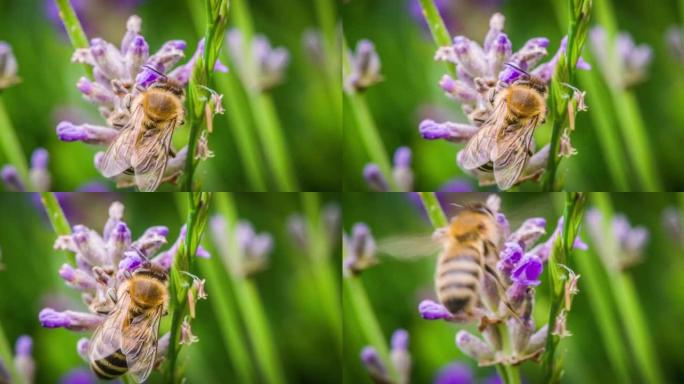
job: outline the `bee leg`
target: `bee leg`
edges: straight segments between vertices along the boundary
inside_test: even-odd
[[[517,313],[506,299],[506,294],[504,286],[501,282],[499,277],[495,270],[491,268],[492,267],[486,264],[484,268],[485,272],[491,276],[495,282],[499,291],[499,294],[501,298],[501,301],[506,307],[514,318],[521,322],[522,321]]]

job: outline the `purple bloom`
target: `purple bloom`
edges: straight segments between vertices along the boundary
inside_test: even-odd
[[[434,384],[474,384],[474,379],[473,374],[471,369],[467,364],[456,362],[446,366],[440,370],[434,380]]]
[[[419,312],[422,318],[428,320],[452,320],[454,316],[443,306],[440,304],[431,300],[423,300],[419,305]]]
[[[348,52],[350,67],[344,75],[344,88],[347,93],[361,92],[382,80],[382,76],[380,72],[381,68],[381,62],[374,45],[370,40],[361,40],[357,43],[355,52]]]
[[[203,41],[199,42],[195,53],[186,64],[175,67],[185,54],[186,43],[181,40],[166,41],[157,52],[150,54],[148,43],[140,33],[142,21],[139,17],[134,15],[129,18],[126,25],[127,30],[119,47],[100,38],[92,39],[88,48],[77,49],[72,56],[72,61],[92,66],[94,81],[82,77],[76,85],[86,100],[98,105],[100,113],[106,120],[107,126],[88,124],[75,124],[69,121],[60,122],[56,130],[58,138],[63,141],[81,141],[89,144],[108,145],[116,139],[120,133],[121,128],[128,124],[132,115],[130,108],[131,103],[140,93],[163,77],[182,85],[187,83],[198,56],[202,54],[204,47]],[[187,147],[183,147],[174,157],[169,156],[162,182],[166,181],[173,182],[178,178],[187,154]],[[119,187],[131,186],[136,182],[132,175],[121,174],[114,177]],[[95,167],[102,172],[101,162],[102,154],[98,152],[95,156]],[[217,61],[216,70],[224,71],[225,67]],[[198,149],[198,156],[204,159],[204,154]]]
[[[375,241],[368,226],[364,223],[356,223],[352,228],[352,232],[351,237],[344,236],[343,239],[346,243],[347,254],[344,263],[344,271],[347,276],[357,275],[364,270],[378,263],[375,253],[376,249]]]
[[[382,173],[378,165],[373,163],[369,163],[364,167],[363,174],[365,180],[371,190],[378,192],[386,192],[390,191],[389,185],[385,177]]]
[[[216,215],[210,219],[210,227],[212,236],[216,245],[233,272],[239,276],[245,277],[249,277],[264,270],[268,267],[271,252],[273,248],[273,237],[267,232],[257,233],[254,229],[251,223],[241,220],[236,223],[235,228],[228,228],[228,224],[223,216]],[[229,242],[229,231],[232,232],[232,238],[236,241],[238,254],[231,252],[232,248]]]
[[[8,88],[20,82],[21,80],[17,75],[18,65],[15,57],[9,44],[3,41],[0,41],[0,91]]]
[[[392,173],[391,176],[399,191],[407,192],[413,190],[414,175],[411,167],[412,153],[409,147],[399,147],[394,153]],[[390,187],[385,176],[380,169],[375,163],[369,163],[364,167],[363,174],[364,178],[370,189],[377,192],[385,192],[390,191]]]
[[[15,358],[14,363],[17,370],[19,372],[26,382],[30,383],[34,382],[35,370],[35,362],[32,356],[33,342],[32,338],[27,335],[22,335],[17,340],[15,344]]]
[[[131,231],[123,220],[124,205],[115,201],[109,208],[107,220],[101,234],[83,225],[74,225],[71,234],[58,237],[54,245],[55,249],[76,253],[76,265],[64,264],[58,272],[69,286],[80,291],[84,302],[88,308],[87,312],[67,310],[61,311],[48,307],[41,310],[38,317],[42,326],[46,328],[64,328],[75,331],[93,331],[107,318],[100,314],[108,312],[113,304],[111,294],[120,294],[120,288],[136,269],[148,264],[167,272],[185,236],[185,229],[181,229],[178,239],[170,249],[164,252],[158,252],[167,242],[168,228],[164,226],[154,226],[147,229],[142,236],[133,241]],[[77,345],[78,354],[87,358],[88,339],[80,339]],[[197,256],[208,256],[207,251],[198,247]],[[158,351],[162,346],[162,337],[159,341]]]
[[[609,57],[610,48],[608,38],[604,29],[600,27],[594,27],[589,33],[590,46],[598,62],[600,68],[606,78],[611,85],[617,88],[622,89],[628,88],[645,80],[650,63],[653,55],[651,47],[645,44],[636,45],[631,36],[625,32],[619,32],[614,43],[614,57]]]
[[[610,223],[610,233],[605,233],[603,225],[603,217],[600,211],[592,207],[585,215],[589,235],[597,246],[598,253],[608,267],[620,270],[626,269],[637,263],[641,262],[643,258],[643,251],[649,238],[649,232],[645,227],[639,226],[632,227],[627,218],[621,214],[616,214]],[[612,255],[608,248],[612,240],[618,247],[616,255]]]
[[[251,45],[251,50],[246,50],[252,57],[245,57],[244,39],[241,31],[232,28],[226,35],[227,47],[242,78],[243,83],[248,87],[263,92],[267,91],[284,82],[285,73],[290,61],[290,55],[288,50],[283,47],[272,47],[270,41],[264,35],[256,35],[252,38]]]
[[[454,142],[467,142],[479,129],[479,127],[473,125],[450,122],[438,123],[430,119],[422,120],[419,127],[420,135],[427,140],[434,140],[441,139]]]
[[[60,379],[60,384],[96,384],[97,381],[93,373],[89,370],[80,368],[76,368],[71,370],[64,375]]]
[[[391,342],[390,361],[399,376],[397,384],[408,384],[410,381],[411,365],[411,357],[408,350],[409,338],[408,332],[400,328],[393,333]],[[389,377],[386,364],[381,359],[375,348],[371,346],[365,346],[361,352],[361,361],[374,382],[381,383],[388,383],[393,382]]]
[[[49,170],[47,169],[49,157],[48,151],[42,148],[38,148],[32,153],[28,184],[31,191],[41,192],[50,191],[51,177]],[[17,170],[13,165],[5,165],[0,172],[3,184],[8,191],[24,192],[27,191],[27,183],[22,179]]]
[[[0,172],[3,183],[7,191],[17,192],[21,192],[26,190],[26,188],[20,177],[16,168],[12,165],[4,165]]]

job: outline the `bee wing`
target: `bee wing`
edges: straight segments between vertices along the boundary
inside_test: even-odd
[[[105,177],[112,177],[120,174],[131,167],[131,159],[140,127],[143,111],[141,107],[137,107],[130,119],[128,124],[124,127],[116,138],[108,147],[101,161],[100,166],[102,172]]]
[[[441,250],[441,246],[439,242],[433,239],[429,233],[424,235],[401,235],[388,237],[378,240],[377,245],[378,252],[400,260],[412,260],[435,255]]]
[[[528,152],[533,136],[534,130],[538,124],[539,118],[531,118],[515,129],[507,130],[500,135],[497,139],[492,155],[494,166],[494,174],[498,187],[502,190],[506,190],[513,186],[522,173],[528,158]]]
[[[132,319],[131,322],[124,335],[123,342],[122,351],[126,357],[129,372],[139,383],[145,381],[150,374],[155,364],[157,348],[159,324],[163,309],[160,305],[158,308],[150,312],[146,312]]]
[[[100,360],[111,355],[117,351],[122,349],[123,340],[122,335],[124,324],[128,315],[128,308],[130,301],[130,297],[126,291],[122,289],[122,294],[120,295],[114,307],[105,320],[96,330],[90,340],[88,355],[91,363],[95,361]]]
[[[133,151],[131,163],[134,169],[136,184],[140,191],[147,192],[155,191],[161,182],[166,168],[169,149],[174,129],[176,124],[175,118],[165,125],[146,131],[142,136],[138,144]]]
[[[491,153],[494,147],[497,134],[504,123],[506,114],[506,106],[503,97],[497,104],[490,118],[484,123],[480,129],[467,143],[462,151],[461,160],[462,166],[467,169],[475,169],[487,163],[491,160]]]

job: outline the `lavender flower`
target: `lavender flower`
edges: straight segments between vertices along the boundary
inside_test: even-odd
[[[462,30],[473,24],[485,23],[488,16],[494,10],[500,6],[502,0],[468,0],[462,1],[440,0],[435,0],[434,3],[448,31],[452,33],[458,30]],[[410,16],[427,31],[428,26],[423,15],[419,0],[408,0]]]
[[[320,30],[314,29],[307,29],[307,30],[303,32],[302,37],[302,44],[310,60],[315,64],[317,68],[322,68],[325,64],[325,49],[322,34]]]
[[[666,31],[665,35],[665,39],[671,54],[677,60],[681,63],[684,63],[684,32],[681,27],[673,25]]]
[[[441,369],[435,377],[434,384],[474,384],[474,379],[473,374],[471,369],[467,364],[456,362],[448,365]]]
[[[328,246],[332,248],[336,245],[339,240],[340,227],[341,223],[341,211],[339,206],[335,203],[329,203],[324,205],[321,214],[321,221],[323,225],[327,241]],[[310,235],[308,231],[308,220],[301,214],[297,213],[289,216],[287,220],[287,227],[288,233],[299,250],[305,253],[311,252],[310,245]]]
[[[88,312],[66,310],[59,311],[49,307],[43,309],[39,314],[39,321],[44,328],[64,328],[76,331],[93,331],[106,319],[102,314],[108,312],[112,306],[110,292],[117,292],[120,285],[129,278],[131,273],[148,262],[163,270],[168,271],[179,248],[185,237],[185,227],[181,228],[178,239],[170,249],[160,252],[161,248],[167,243],[168,228],[164,226],[149,227],[138,240],[133,240],[131,231],[123,219],[124,205],[115,201],[109,208],[109,217],[101,234],[83,225],[75,225],[70,235],[58,236],[53,248],[75,253],[76,265],[65,264],[60,268],[59,275],[69,286],[81,292],[83,301],[88,308]],[[89,339],[82,339],[78,342],[77,350],[81,356],[87,355]],[[209,257],[209,253],[200,246],[197,251],[197,257]],[[164,356],[162,337],[159,341],[158,349],[160,358]]]
[[[535,287],[539,285],[544,263],[562,227],[562,219],[548,240],[533,247],[545,233],[546,220],[542,218],[531,218],[524,221],[517,230],[510,232],[508,221],[504,214],[499,212],[500,200],[491,196],[486,206],[493,211],[504,238],[504,245],[500,251],[496,268],[498,275],[496,279],[489,274],[484,274],[480,283],[481,301],[473,311],[473,315],[452,314],[443,305],[431,300],[423,300],[418,307],[421,317],[428,320],[444,320],[453,322],[476,321],[480,324],[482,338],[464,330],[459,331],[456,337],[456,344],[463,353],[477,360],[480,365],[507,364],[515,364],[538,357],[542,353],[548,329],[547,324],[537,329],[532,316],[532,312],[535,299]],[[504,352],[502,336],[495,324],[500,321],[505,323],[509,330],[509,343],[513,346],[512,351]],[[576,279],[567,287],[569,296],[577,293]],[[575,248],[585,248],[584,244],[578,239],[575,244]],[[439,234],[444,233],[444,229],[437,229],[435,239],[440,239]],[[515,311],[516,316],[512,316],[511,311]]]
[[[409,147],[399,147],[395,152],[393,162],[392,177],[398,189],[405,192],[412,191],[413,189],[414,176],[411,167],[412,153]],[[390,186],[378,166],[373,163],[369,163],[364,167],[363,174],[364,178],[370,189],[377,192],[386,192],[390,191]]]
[[[112,23],[109,21],[119,22],[123,20],[134,11],[137,6],[144,1],[140,0],[118,0],[114,2],[106,0],[69,0],[83,28],[88,35],[93,34],[100,35],[107,32]],[[54,0],[44,0],[45,12],[47,17],[59,31],[64,33],[64,37],[66,37],[66,32],[64,24],[59,15],[59,10]],[[107,24],[102,22],[103,18],[107,20]]]
[[[603,74],[610,84],[619,89],[625,89],[644,81],[647,75],[647,70],[653,55],[651,47],[645,44],[636,45],[631,36],[626,32],[620,32],[616,37],[614,48],[614,53],[615,57],[609,57],[610,50],[608,38],[605,31],[602,27],[593,27],[589,34],[590,46],[595,57]]]
[[[188,62],[179,66],[175,66],[185,55],[186,42],[179,40],[166,41],[156,53],[150,55],[148,43],[140,33],[142,21],[140,17],[134,15],[129,18],[126,25],[127,29],[119,47],[100,38],[92,39],[90,47],[77,49],[72,58],[73,62],[93,66],[94,81],[83,76],[77,83],[77,87],[85,99],[97,105],[101,114],[106,120],[107,126],[88,124],[78,124],[68,121],[63,121],[58,124],[56,130],[59,139],[66,142],[79,141],[90,144],[108,145],[117,138],[122,128],[128,124],[131,118],[129,106],[133,99],[151,85],[165,76],[170,80],[183,85],[187,84],[195,63],[204,50],[204,40],[200,41],[194,54]],[[165,182],[175,182],[179,175],[187,155],[187,147],[183,147],[174,157],[169,157],[163,180]],[[131,176],[123,174],[114,177],[118,187],[128,186],[134,184]],[[100,162],[104,152],[98,152],[95,156],[95,167],[102,173]],[[217,60],[215,70],[224,71],[228,70]]]
[[[381,66],[380,58],[376,52],[374,44],[368,40],[362,40],[357,43],[355,52],[348,52],[349,60],[349,68],[345,68],[344,79],[344,88],[347,93],[354,93],[361,92],[382,80],[382,75],[380,74]]]
[[[285,73],[290,61],[290,55],[287,49],[283,47],[272,47],[270,42],[264,35],[256,35],[252,38],[251,45],[251,52],[244,48],[244,38],[241,31],[237,29],[231,29],[227,34],[226,40],[228,49],[245,84],[249,88],[263,92],[270,90],[284,81]],[[246,53],[251,54],[251,58],[244,57]]]
[[[254,229],[251,223],[243,220],[238,221],[234,229],[230,229],[224,217],[217,215],[210,219],[210,229],[215,242],[224,257],[226,262],[231,266],[231,270],[238,276],[245,277],[250,277],[259,272],[265,270],[268,266],[270,254],[273,248],[273,237],[267,232],[257,233]],[[237,242],[238,254],[236,255],[232,253],[227,234],[229,230],[233,232],[235,241]]]
[[[550,39],[539,37],[528,40],[519,51],[513,52],[512,43],[503,31],[505,18],[501,13],[495,13],[490,20],[490,27],[482,46],[464,36],[456,36],[453,40],[453,45],[439,48],[434,56],[436,60],[451,62],[456,65],[458,80],[446,74],[438,83],[448,97],[458,101],[469,123],[437,122],[431,119],[424,119],[419,126],[419,132],[424,139],[431,140],[440,139],[458,143],[466,142],[479,131],[483,123],[489,119],[493,112],[494,105],[491,101],[496,93],[516,81],[521,75],[520,71],[504,66],[505,63],[511,63],[548,83],[550,80],[562,52],[566,49],[567,39],[562,40],[558,51],[549,62],[538,64],[546,54]],[[520,181],[538,178],[547,162],[549,150],[548,145],[540,149],[529,159]],[[478,178],[481,186],[495,184],[493,173],[477,170],[468,170],[463,167],[460,152],[457,156],[457,162],[464,171]],[[581,59],[576,66],[581,69],[590,69],[589,65]]]
[[[61,377],[59,383],[62,384],[97,384],[97,380],[92,372],[86,369],[78,368],[71,370]]]
[[[347,253],[344,263],[344,272],[346,276],[352,276],[360,274],[364,270],[378,263],[375,253],[376,248],[374,239],[367,225],[363,223],[356,223],[352,228],[351,238],[344,234],[343,239],[346,245]]]
[[[625,215],[621,214],[616,214],[613,218],[610,224],[610,229],[611,233],[607,234],[604,230],[602,213],[593,207],[585,214],[589,235],[597,246],[598,252],[607,266],[617,270],[624,270],[643,260],[643,251],[649,238],[649,232],[645,227],[639,226],[632,227]],[[608,241],[612,241],[609,236],[612,236],[618,248],[617,253],[613,255],[610,250]]]
[[[17,75],[18,65],[15,57],[9,44],[3,41],[0,41],[0,92],[20,82],[21,80]]]
[[[35,362],[32,356],[33,342],[32,337],[24,335],[18,338],[15,345],[15,358],[14,363],[18,371],[27,383],[33,383],[35,375]]]
[[[662,225],[672,240],[678,244],[682,244],[684,240],[684,234],[682,226],[681,218],[681,214],[679,210],[675,207],[668,207],[663,211],[662,216]]]
[[[400,329],[395,331],[392,336],[390,356],[392,365],[398,373],[398,379],[397,384],[407,384],[410,382],[411,366],[411,358],[408,351],[409,335],[407,331]],[[371,378],[375,383],[384,384],[396,383],[390,379],[386,366],[373,346],[365,346],[361,353],[361,362],[365,367]]]
[[[40,192],[50,191],[51,177],[48,168],[49,153],[44,148],[38,148],[32,153],[31,162],[31,167],[29,171],[29,184],[31,191]],[[6,190],[17,192],[23,192],[27,191],[27,184],[22,180],[16,168],[12,165],[5,165],[0,172],[1,178]]]

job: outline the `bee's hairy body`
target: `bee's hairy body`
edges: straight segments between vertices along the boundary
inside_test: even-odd
[[[468,314],[477,303],[479,296],[480,283],[483,277],[486,258],[495,252],[501,240],[500,231],[490,211],[482,206],[475,206],[466,209],[457,215],[451,222],[446,232],[445,247],[438,260],[435,279],[437,296],[441,304],[453,315]]]
[[[183,106],[181,101],[182,93],[178,91],[173,87],[162,85],[151,88],[141,94],[139,103],[141,104],[146,118],[149,120],[146,125],[148,128],[153,127],[162,122],[173,120],[181,121],[183,113]]]
[[[127,312],[120,331],[125,334],[128,328],[149,316],[161,306],[165,306],[168,292],[166,286],[167,277],[164,272],[153,269],[142,268],[135,271],[131,278],[122,284],[120,289],[128,293],[131,301],[126,309]],[[126,373],[129,369],[127,357],[120,348],[102,358],[91,360],[91,367],[94,373],[101,379],[112,380]],[[99,354],[105,346],[95,342],[91,347]]]
[[[516,118],[515,120],[534,118],[536,117],[545,115],[546,106],[543,94],[530,85],[517,83],[507,88],[505,95],[509,114]]]

